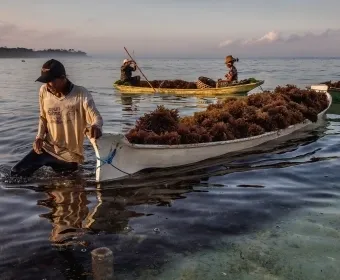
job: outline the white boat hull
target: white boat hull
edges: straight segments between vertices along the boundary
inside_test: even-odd
[[[262,144],[288,135],[298,130],[305,128],[313,123],[308,120],[303,121],[305,122],[290,126],[288,128],[248,138],[234,140],[194,144],[180,145],[148,145],[130,144],[123,134],[105,134],[100,138],[96,140],[91,140],[97,158],[96,175],[96,182],[110,181],[123,179],[132,175],[139,171],[149,168],[163,168],[183,166],[203,161],[208,159],[218,157],[230,153],[240,151],[261,145]],[[331,96],[327,93],[329,104],[328,108],[318,114],[318,120],[322,119],[332,102]]]

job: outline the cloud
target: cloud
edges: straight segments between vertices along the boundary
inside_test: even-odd
[[[194,56],[199,57],[208,53],[213,53],[213,49],[216,49],[211,41],[202,42],[201,37],[197,38],[188,38],[183,35],[178,35],[175,38],[166,33],[157,36],[147,33],[141,32],[132,36],[130,33],[124,32],[119,33],[115,32],[105,34],[105,36],[92,33],[85,28],[79,30],[75,27],[68,29],[59,29],[41,30],[30,28],[23,28],[13,24],[1,22],[0,29],[0,46],[15,47],[22,47],[36,49],[57,48],[81,50],[90,54],[113,54],[121,56],[125,56],[126,54],[123,48],[125,46],[129,49],[135,49],[139,56],[160,56]]]
[[[235,42],[232,40],[226,40],[222,42],[219,44],[219,47],[224,47],[232,44]]]
[[[320,33],[307,32],[300,34],[288,34],[284,35],[283,33],[275,31],[271,31],[262,36],[256,38],[232,39],[225,40],[218,44],[218,48],[222,51],[224,49],[228,49],[228,52],[238,53],[236,55],[265,56],[340,56],[340,50],[338,46],[340,43],[340,29],[328,29]]]
[[[283,41],[282,37],[280,33],[275,31],[271,31],[259,38],[241,39],[233,40],[229,39],[222,42],[217,46],[221,47],[219,48],[232,45],[249,46],[259,44],[270,44],[276,42]]]
[[[271,31],[259,38],[243,39],[239,39],[233,40],[229,39],[223,41],[217,46],[221,48],[226,46],[235,45],[244,46],[261,45],[265,45],[277,43],[290,43],[297,42],[301,41],[314,40],[338,37],[340,38],[340,30],[335,30],[329,29],[319,34],[308,32],[301,34],[291,34],[285,37],[279,32],[275,31]]]
[[[114,36],[102,37],[104,36],[89,36],[76,30],[67,29],[40,30],[29,28],[23,28],[11,23],[0,21],[0,46],[15,47],[23,47],[36,49],[53,48],[79,49],[86,51],[85,49],[94,49],[99,48],[105,44],[109,44],[116,39]]]
[[[260,43],[272,43],[277,42],[282,40],[281,35],[279,32],[271,31],[266,34],[258,39],[247,40],[243,42],[243,45],[262,44]]]
[[[239,57],[250,56],[254,57],[263,56],[327,56],[340,57],[340,29],[328,29],[320,33],[307,32],[300,34],[294,33],[288,34],[278,31],[271,31],[261,36],[244,38],[227,38],[218,42],[217,35],[205,34],[207,36],[188,34],[171,34],[165,33],[156,35],[150,33],[140,32],[132,36],[127,32],[107,31],[100,34],[92,31],[97,27],[87,24],[92,28],[73,26],[67,29],[49,28],[44,29],[24,27],[0,20],[0,46],[15,47],[22,47],[36,49],[57,48],[81,50],[90,54],[112,54],[116,56],[125,56],[124,46],[135,50],[138,57],[158,57],[224,57],[227,51]],[[86,19],[91,22],[91,18]]]

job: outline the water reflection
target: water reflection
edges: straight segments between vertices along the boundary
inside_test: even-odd
[[[184,194],[194,191],[194,186],[201,186],[208,182],[210,177],[223,176],[231,173],[272,168],[279,168],[303,164],[309,161],[325,160],[330,158],[319,159],[314,156],[318,149],[310,150],[304,153],[294,151],[305,145],[315,143],[323,133],[319,131],[316,135],[307,134],[304,138],[290,139],[279,145],[268,145],[249,152],[207,161],[194,166],[185,167],[180,169],[150,170],[141,172],[134,178],[126,180],[120,184],[112,183],[96,185],[93,189],[89,188],[86,181],[72,181],[66,186],[58,186],[58,183],[52,183],[44,187],[47,198],[38,201],[38,204],[49,208],[51,212],[39,215],[49,220],[52,225],[50,240],[52,244],[59,245],[82,244],[81,237],[86,233],[93,234],[102,232],[115,234],[130,232],[129,220],[152,215],[148,207],[135,209],[140,205],[171,206],[174,200],[186,198]],[[239,184],[238,188],[260,187],[259,185],[245,184]],[[212,182],[209,186],[216,187]]]
[[[87,195],[83,187],[79,185],[73,185],[72,188],[63,189],[65,188],[49,190],[45,192],[48,198],[43,200],[39,200],[37,204],[43,206],[50,208],[50,212],[46,214],[41,214],[40,216],[48,219],[51,223],[53,227],[50,237],[51,243],[60,244],[70,241],[73,237],[81,236],[84,232],[84,222],[89,214],[88,204],[91,202],[87,199]]]
[[[45,192],[48,198],[38,201],[38,205],[44,206],[50,209],[50,213],[41,214],[40,217],[48,219],[52,226],[52,230],[50,236],[51,243],[55,245],[63,245],[82,244],[81,238],[85,233],[92,234],[101,232],[118,234],[130,231],[129,225],[129,219],[153,215],[146,210],[143,212],[131,209],[131,207],[141,205],[153,205],[170,207],[173,200],[184,198],[183,194],[193,191],[193,180],[183,185],[153,186],[149,187],[110,189],[102,189],[99,183],[95,190],[90,190],[79,184],[68,185],[68,188],[54,188],[53,185],[46,186],[47,190]],[[199,183],[198,179],[195,183]]]

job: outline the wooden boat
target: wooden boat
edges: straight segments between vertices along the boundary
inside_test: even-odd
[[[252,148],[264,143],[286,136],[298,130],[304,129],[315,124],[306,119],[304,122],[290,126],[284,129],[267,133],[252,137],[227,141],[192,144],[170,145],[155,145],[133,144],[128,141],[123,134],[105,134],[100,138],[96,140],[91,140],[97,158],[96,169],[96,182],[112,181],[127,178],[140,171],[149,168],[163,168],[184,166],[200,162],[230,153]],[[328,108],[318,114],[318,120],[321,120],[332,103],[332,98],[325,85],[312,86],[312,89],[326,92],[329,102]]]
[[[340,88],[330,87],[329,87],[328,91],[331,96],[332,96],[333,102],[335,104],[339,104],[340,102]]]
[[[156,92],[160,94],[167,94],[190,95],[204,95],[213,96],[217,95],[236,94],[247,93],[252,90],[258,87],[264,83],[264,80],[256,82],[247,84],[233,85],[225,87],[216,88],[196,89],[181,89],[159,88],[155,88]],[[117,89],[123,93],[136,94],[155,94],[154,90],[150,87],[141,87],[127,86],[114,84],[113,86]]]
[[[340,104],[340,88],[329,86],[332,81],[326,81],[328,82],[323,82],[319,84],[322,85],[320,84],[325,85],[327,85],[327,89],[328,93],[332,96],[332,100],[333,104]]]

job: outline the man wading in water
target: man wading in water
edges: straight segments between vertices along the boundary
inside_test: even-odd
[[[67,79],[65,69],[62,63],[53,59],[46,62],[41,69],[41,76],[36,80],[45,84],[41,86],[39,94],[40,116],[38,131],[36,138],[33,144],[33,149],[19,162],[12,168],[11,175],[28,176],[41,167],[46,166],[52,167],[55,172],[72,172],[78,169],[78,163],[83,163],[84,159],[83,152],[83,143],[86,130],[91,138],[101,138],[103,121],[101,116],[96,107],[92,97],[88,90],[83,87],[75,85]],[[86,127],[90,124],[90,128]]]

